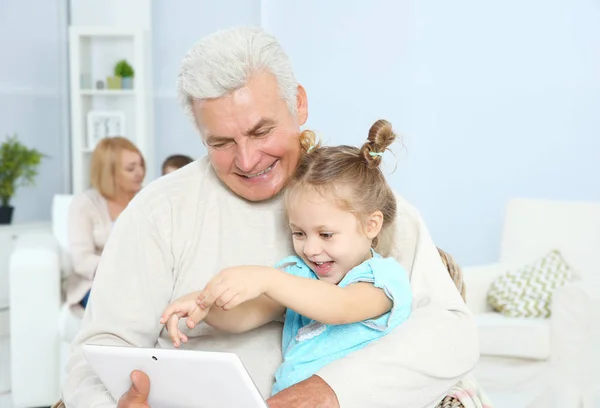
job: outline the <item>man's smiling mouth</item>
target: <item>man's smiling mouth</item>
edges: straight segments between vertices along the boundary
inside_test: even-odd
[[[273,164],[261,171],[257,173],[251,174],[243,174],[239,176],[243,177],[247,179],[250,179],[261,176],[268,173],[269,172],[274,168],[278,161],[278,160],[273,163]]]

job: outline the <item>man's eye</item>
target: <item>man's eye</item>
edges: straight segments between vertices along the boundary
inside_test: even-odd
[[[223,148],[228,146],[231,145],[231,142],[217,142],[215,143],[210,144],[210,145],[211,148],[216,149]]]
[[[269,134],[270,134],[273,129],[274,128],[270,128],[268,129],[262,129],[256,132],[255,135],[257,137],[263,137],[268,135]]]

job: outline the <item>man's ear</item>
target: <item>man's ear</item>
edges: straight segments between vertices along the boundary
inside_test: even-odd
[[[297,88],[297,94],[296,98],[297,108],[297,120],[299,126],[303,126],[306,122],[308,118],[308,103],[306,91],[304,87],[299,84]]]
[[[374,239],[378,235],[381,230],[383,222],[383,215],[381,211],[376,211],[370,215],[367,219],[366,226],[366,234],[369,239]]]

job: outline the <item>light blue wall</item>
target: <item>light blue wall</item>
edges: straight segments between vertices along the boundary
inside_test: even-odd
[[[7,134],[17,133],[21,142],[50,156],[42,161],[35,188],[19,188],[11,204],[15,207],[14,219],[15,223],[50,219],[52,196],[57,193],[67,192],[69,188],[69,172],[66,72],[64,68],[66,61],[66,9],[64,0],[22,0],[18,1],[0,1],[0,142],[4,141]]]
[[[200,157],[206,153],[198,133],[184,114],[176,98],[175,87],[180,61],[191,46],[202,37],[216,30],[238,25],[260,25],[260,0],[180,0],[174,1],[160,0],[153,2],[152,18],[153,44],[154,110],[155,119],[154,123],[156,162],[160,165],[165,158],[171,154],[187,154],[193,157]]]
[[[380,116],[390,120],[405,140],[406,150],[395,149],[399,167],[389,177],[393,186],[420,209],[438,245],[453,253],[463,265],[491,261],[497,257],[504,205],[509,198],[519,196],[582,200],[600,200],[600,22],[600,7],[595,0],[571,0],[483,2],[468,0],[449,2],[331,0],[327,2],[314,0],[292,1],[262,0],[179,1],[155,0],[152,12],[155,134],[156,160],[159,164],[168,154],[185,153],[200,157],[205,151],[195,130],[182,112],[175,97],[175,82],[180,59],[197,39],[215,30],[241,24],[262,25],[277,36],[291,56],[299,79],[308,89],[310,104],[309,126],[319,131],[330,143],[361,144],[371,123]],[[68,155],[64,154],[65,132],[60,64],[61,50],[59,0],[44,2],[24,0],[0,2],[0,137],[16,130],[24,141],[53,156],[43,164],[37,189],[22,189],[16,199],[16,222],[48,219],[52,194],[66,190]],[[394,156],[387,155],[387,168],[394,169]]]
[[[329,1],[308,0],[291,2],[263,0],[262,24],[279,38],[291,56],[299,79],[307,87],[310,110],[309,126],[317,129],[331,143],[361,144],[371,123],[380,116],[389,119],[405,139],[406,151],[397,151],[398,169],[388,177],[392,185],[420,209],[437,244],[453,254],[464,265],[497,260],[504,206],[511,197],[523,196],[575,200],[600,200],[600,23],[600,5],[594,0],[546,0],[490,2],[474,1]],[[394,168],[393,155],[387,155],[388,167]]]

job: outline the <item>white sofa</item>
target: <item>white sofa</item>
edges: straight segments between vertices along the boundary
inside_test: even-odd
[[[475,370],[476,377],[497,408],[541,407],[582,408],[600,407],[600,380],[597,373],[600,366],[600,295],[598,282],[600,267],[596,258],[600,251],[600,204],[560,203],[535,200],[514,200],[508,206],[499,263],[479,267],[463,268],[467,288],[467,303],[476,314],[480,330],[481,360]],[[24,234],[19,237],[11,257],[10,272],[12,391],[15,408],[53,405],[58,399],[69,346],[78,330],[83,310],[64,308],[59,284],[69,271],[67,252],[67,220],[71,196],[56,196],[53,203],[52,234]],[[543,255],[552,248],[559,249],[567,261],[581,277],[580,281],[568,285],[555,295],[552,318],[548,320],[506,318],[490,310],[485,299],[487,290],[494,277],[512,267],[518,267]]]
[[[600,408],[600,256],[600,203],[584,203],[523,199],[514,199],[507,205],[499,261],[495,264],[464,268],[464,277],[467,289],[467,304],[476,314],[480,338],[481,358],[474,372],[482,387],[489,395],[495,407],[527,407]],[[508,318],[491,310],[486,301],[486,294],[494,278],[512,268],[518,268],[543,256],[553,249],[558,249],[577,275],[577,281],[569,284],[555,293],[552,306],[551,319]]]
[[[50,406],[60,399],[60,386],[65,374],[64,369],[70,343],[79,329],[83,308],[71,309],[64,306],[64,298],[61,292],[61,281],[70,271],[67,253],[68,241],[68,211],[72,196],[67,195],[56,195],[53,200],[52,217],[52,233],[35,233],[21,234],[18,238],[11,256],[9,270],[11,317],[10,322],[11,344],[11,390],[14,408]]]

